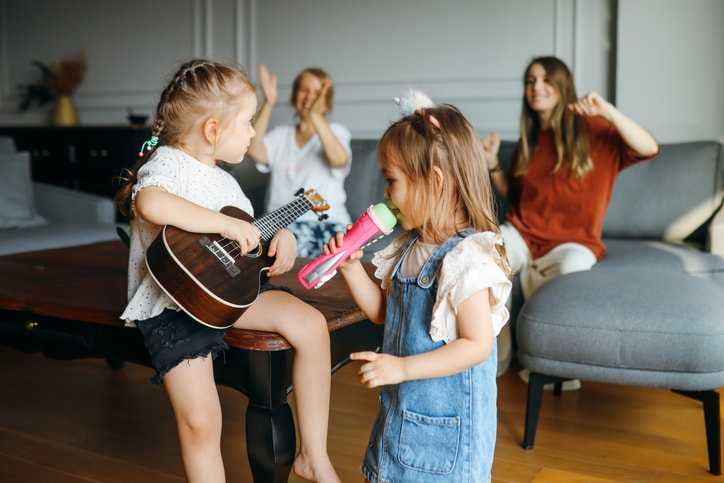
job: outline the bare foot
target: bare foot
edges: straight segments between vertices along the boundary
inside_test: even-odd
[[[293,466],[293,470],[298,476],[307,480],[319,483],[342,483],[338,476],[328,457],[320,458],[316,461],[311,461],[313,460],[301,452],[296,457]]]

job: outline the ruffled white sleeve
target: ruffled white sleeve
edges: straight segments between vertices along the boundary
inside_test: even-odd
[[[388,289],[390,285],[392,272],[397,261],[397,257],[392,255],[402,246],[402,239],[399,237],[390,242],[387,246],[374,253],[371,263],[376,266],[375,277],[381,280],[381,288],[384,290]]]
[[[458,338],[457,323],[457,309],[460,304],[474,293],[483,289],[489,288],[492,325],[494,334],[498,335],[509,318],[509,312],[505,304],[511,292],[512,284],[501,267],[504,263],[495,247],[503,244],[502,236],[492,232],[481,232],[467,237],[463,240],[444,257],[438,277],[438,290],[431,323],[430,334],[433,340],[447,343]]]
[[[170,193],[182,196],[181,189],[185,181],[185,173],[182,168],[178,153],[173,149],[166,146],[161,146],[154,152],[146,163],[139,168],[137,175],[137,181],[134,185],[132,195],[134,199],[140,189],[150,186],[158,186]]]

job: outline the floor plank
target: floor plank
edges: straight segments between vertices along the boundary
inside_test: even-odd
[[[0,345],[0,482],[184,482],[173,415],[164,391],[150,384],[151,369],[128,363],[121,371],[111,371],[102,360],[53,361],[39,354],[25,354]],[[722,480],[709,474],[701,403],[664,390],[583,382],[583,389],[556,397],[545,391],[534,449],[525,451],[521,446],[527,389],[514,368],[499,379],[499,403],[498,436],[493,474],[493,482],[533,483],[566,481],[605,482],[713,482]],[[330,420],[329,453],[344,482],[363,482],[360,465],[378,405],[377,391],[364,388],[356,379],[356,365],[351,364],[334,374]],[[244,423],[247,399],[232,389],[220,387],[220,395],[224,415],[223,450],[229,483],[252,481],[246,455]],[[289,482],[304,481],[293,475]]]

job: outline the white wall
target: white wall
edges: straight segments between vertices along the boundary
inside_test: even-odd
[[[658,139],[672,142],[695,139],[724,139],[724,0],[621,0],[619,10],[618,64],[616,85],[618,105],[622,110],[648,127]]]
[[[602,37],[610,2],[601,0],[585,2],[542,0],[512,1],[450,0],[366,1],[306,0],[302,2],[285,2],[286,8],[279,8],[279,1],[260,1],[257,6],[255,63],[264,62],[279,75],[282,89],[287,94],[294,75],[306,65],[319,64],[329,71],[336,81],[337,91],[335,118],[345,123],[357,136],[378,136],[398,114],[391,100],[407,86],[423,89],[436,101],[457,104],[481,132],[498,130],[506,137],[516,137],[522,94],[522,70],[532,56],[552,53],[561,56],[598,89],[607,89],[608,56],[576,54],[584,51],[601,53],[610,40]],[[291,119],[291,111],[279,109],[273,121],[283,122]]]
[[[676,102],[689,107],[672,112],[662,107],[662,93],[643,80],[630,51],[645,48],[651,61],[661,57],[657,44],[665,48],[677,42],[666,37],[690,37],[702,30],[720,31],[722,0],[685,2],[650,0],[394,0],[140,0],[108,1],[86,0],[0,0],[0,125],[47,124],[49,107],[18,114],[18,84],[37,81],[40,73],[29,63],[35,59],[48,63],[84,48],[90,61],[88,75],[75,97],[84,125],[125,123],[126,108],[151,115],[168,74],[183,60],[193,56],[209,56],[239,61],[257,78],[257,64],[264,61],[280,78],[280,97],[286,99],[293,76],[304,66],[319,65],[331,72],[337,88],[333,118],[349,127],[355,137],[377,137],[398,114],[391,100],[407,85],[423,89],[437,102],[451,102],[463,110],[481,133],[496,129],[507,139],[515,138],[522,93],[521,71],[533,55],[554,54],[564,59],[572,67],[580,94],[596,89],[610,99],[617,90],[621,106],[636,119],[711,126],[723,132],[721,79],[713,79],[693,91],[687,88],[678,90]],[[721,74],[722,50],[715,61],[713,48],[707,59],[695,60],[701,49],[647,67],[659,77],[662,72],[694,71],[689,79],[698,78],[696,71],[713,63]],[[657,24],[659,16],[676,6],[682,11],[689,5],[691,20],[661,32],[659,38],[643,47],[635,26]],[[289,122],[292,112],[280,102],[272,122]],[[633,22],[644,10],[652,21]],[[703,100],[718,99],[716,106]],[[692,129],[687,135],[704,135]],[[622,14],[615,18],[617,3]],[[715,37],[721,46],[721,32]],[[620,66],[613,64],[617,54]]]

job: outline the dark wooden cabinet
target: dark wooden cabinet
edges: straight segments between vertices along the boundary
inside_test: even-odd
[[[34,180],[67,187],[78,190],[112,197],[116,188],[114,178],[119,175],[124,167],[129,167],[135,163],[141,146],[150,136],[150,129],[145,127],[121,126],[55,127],[47,126],[27,126],[22,127],[0,126],[0,136],[8,136],[13,138],[17,149],[31,152],[32,176]]]

